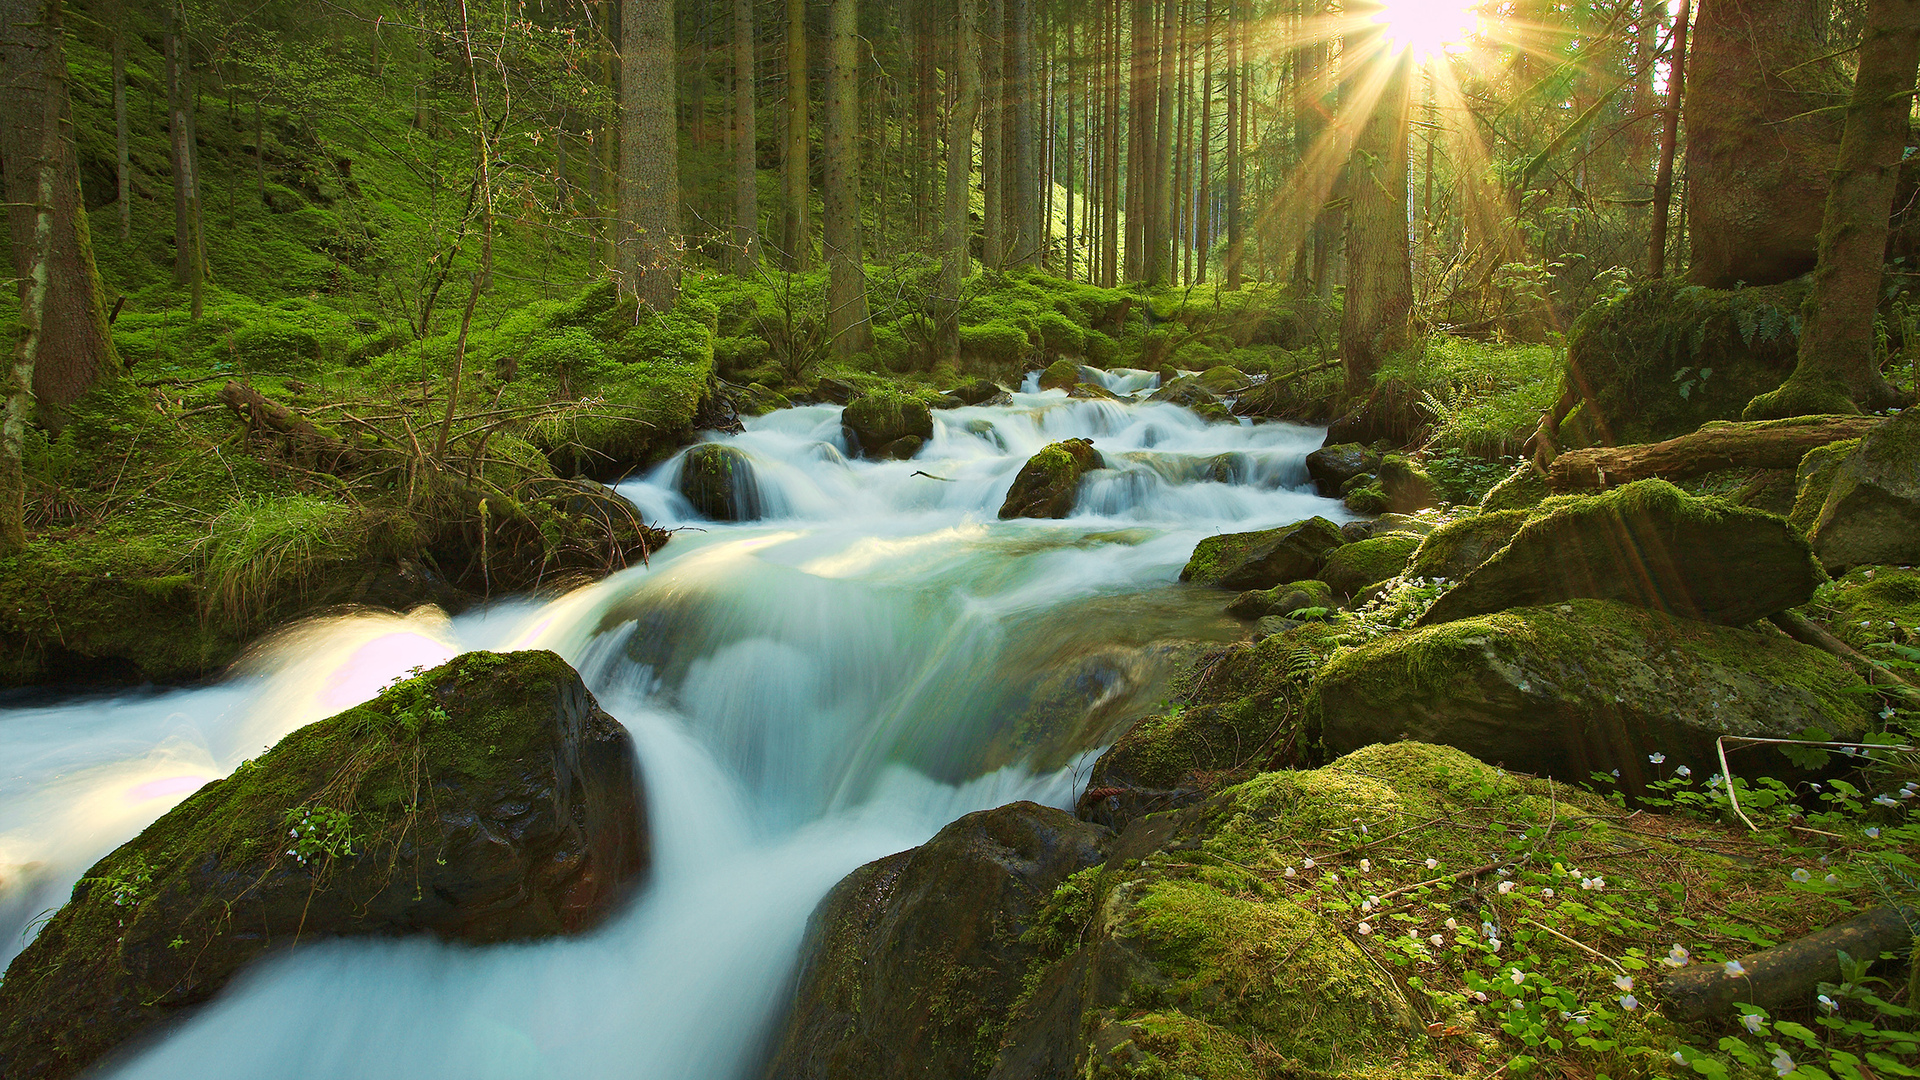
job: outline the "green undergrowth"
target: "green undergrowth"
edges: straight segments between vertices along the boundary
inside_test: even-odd
[[[1389,360],[1374,378],[1379,385],[1397,384],[1413,395],[1432,426],[1425,448],[1431,453],[1451,452],[1469,458],[1495,461],[1515,455],[1537,426],[1542,412],[1552,406],[1559,394],[1563,362],[1559,350],[1545,345],[1494,344],[1445,335],[1433,335],[1416,348]],[[1492,482],[1480,477],[1459,487],[1486,489]],[[1469,491],[1458,491],[1462,503]]]

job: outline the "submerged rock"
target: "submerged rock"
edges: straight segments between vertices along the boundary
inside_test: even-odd
[[[1179,578],[1192,584],[1240,590],[1265,589],[1281,583],[1316,578],[1330,553],[1346,542],[1339,526],[1324,518],[1316,517],[1278,528],[1253,532],[1222,534],[1200,540]]]
[[[930,441],[933,436],[933,421],[928,406],[918,399],[895,393],[864,395],[851,401],[842,411],[842,425],[850,443],[861,456],[872,458],[880,456],[883,449],[899,440],[911,436]]]
[[[761,498],[751,463],[745,454],[735,447],[720,443],[703,443],[688,450],[682,462],[679,490],[701,515],[717,521],[749,521],[758,519],[762,512]]]
[[[1693,619],[1732,625],[1746,624],[1800,604],[1812,596],[1822,577],[1806,541],[1778,516],[1735,506],[1719,499],[1689,496],[1664,481],[1646,479],[1595,497],[1560,497],[1542,505],[1508,544],[1439,599],[1419,621],[1425,625],[1579,597],[1617,600]]]
[[[1052,444],[1033,455],[1021,469],[997,515],[1003,520],[1020,517],[1057,519],[1067,517],[1074,509],[1081,480],[1087,472],[1103,467],[1103,460],[1091,441],[1081,437]]]
[[[1330,554],[1320,576],[1336,593],[1348,596],[1358,595],[1369,586],[1385,581],[1400,574],[1417,548],[1421,547],[1421,538],[1401,533],[1374,538],[1341,547]]]
[[[248,963],[271,951],[332,937],[424,934],[477,943],[537,938],[586,930],[614,911],[643,877],[650,859],[643,796],[630,735],[598,706],[575,672],[558,656],[545,652],[471,653],[383,692],[376,700],[298,730],[229,777],[206,786],[88,871],[70,900],[11,964],[0,989],[0,1075],[16,1080],[75,1076],[122,1044],[208,1000]]]
[[[1309,473],[1322,495],[1330,498],[1339,496],[1347,482],[1360,475],[1376,473],[1380,465],[1381,456],[1361,444],[1348,442],[1324,447],[1307,455],[1305,462]]]
[[[1051,808],[1023,802],[962,816],[922,846],[867,864],[840,882],[822,901],[809,924],[792,1011],[777,1034],[765,1076],[771,1080],[888,1080],[905,1075],[947,1078],[984,1077],[999,1047],[998,1037],[1039,949],[1026,935],[1044,904],[1071,875],[1103,862],[1113,837],[1109,831]]]
[[[1835,469],[1830,487],[1809,533],[1817,556],[1829,571],[1837,572],[1852,566],[1920,563],[1920,408],[1912,408],[1869,432]]]
[[[1454,746],[1485,761],[1573,783],[1618,769],[1621,784],[1634,793],[1684,763],[1702,776],[1719,771],[1714,739],[1722,733],[1784,739],[1816,726],[1838,739],[1856,739],[1866,731],[1865,686],[1840,660],[1778,634],[1692,622],[1609,600],[1580,599],[1551,606],[1522,608],[1388,637],[1333,659],[1320,673],[1315,689],[1325,747],[1336,755],[1373,743],[1408,739]],[[1666,771],[1650,772],[1649,755],[1665,754]],[[1755,768],[1793,770],[1779,757]]]

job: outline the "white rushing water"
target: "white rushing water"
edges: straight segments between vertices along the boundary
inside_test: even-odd
[[[827,888],[859,864],[920,843],[959,815],[1021,798],[1070,807],[1095,747],[1088,738],[1035,752],[1009,728],[1039,676],[1091,654],[1172,639],[1221,639],[1235,632],[1218,614],[1222,598],[1170,587],[1199,537],[1342,512],[1310,490],[1303,463],[1322,433],[1288,425],[1209,425],[1169,404],[1070,400],[1054,391],[1016,394],[1013,405],[938,412],[933,440],[910,462],[849,461],[836,406],[802,406],[754,420],[728,441],[750,459],[764,517],[738,525],[703,521],[676,491],[679,458],[619,487],[647,518],[682,530],[652,562],[550,603],[504,603],[450,620],[434,611],[332,618],[289,629],[216,686],[55,700],[21,694],[0,702],[0,958],[10,958],[88,866],[192,792],[297,727],[369,697],[391,678],[470,649],[552,648],[577,666],[606,708],[634,733],[645,779],[655,862],[649,887],[630,908],[588,936],[478,949],[424,940],[334,942],[264,963],[167,1040],[120,1065],[113,1075],[148,1078],[733,1078],[752,1068],[786,990],[807,918]],[[1064,521],[998,521],[995,513],[1025,458],[1051,441],[1088,436],[1111,465],[1086,480],[1078,513]],[[1150,372],[1103,375],[1119,394],[1151,389]]]

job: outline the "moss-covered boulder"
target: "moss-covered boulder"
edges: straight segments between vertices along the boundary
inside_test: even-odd
[[[842,411],[842,426],[849,443],[859,455],[870,458],[880,458],[886,448],[904,438],[913,437],[926,441],[933,437],[933,423],[930,410],[922,400],[891,391],[865,394],[849,403]]]
[[[1231,395],[1247,388],[1252,381],[1246,373],[1230,365],[1221,364],[1208,368],[1195,377],[1203,387],[1215,394],[1221,396]]]
[[[630,735],[598,706],[573,669],[549,652],[471,653],[386,690],[373,701],[300,729],[225,779],[210,783],[89,870],[65,905],[9,967],[0,992],[0,1075],[47,1080],[77,1075],[116,1047],[208,1000],[248,963],[272,951],[336,937],[418,934],[479,943],[537,938],[589,929],[617,907],[644,875],[650,859],[642,791]]]
[[[1523,462],[1482,497],[1480,507],[1487,511],[1495,511],[1532,508],[1549,496],[1545,476],[1530,463]]]
[[[974,406],[1011,403],[1009,393],[991,380],[980,378],[957,386],[948,392],[952,396],[958,398],[967,405]]]
[[[1378,486],[1386,496],[1388,512],[1404,514],[1435,505],[1435,484],[1422,465],[1413,459],[1400,454],[1388,454],[1383,456],[1376,474]]]
[[[1192,584],[1240,590],[1263,589],[1285,582],[1316,578],[1328,555],[1345,542],[1338,526],[1325,518],[1315,517],[1275,529],[1211,536],[1199,542],[1179,578]]]
[[[1338,497],[1349,480],[1364,474],[1373,474],[1379,469],[1381,456],[1359,443],[1343,443],[1324,447],[1307,455],[1306,464],[1309,474],[1324,497]]]
[[[1920,645],[1920,571],[1913,567],[1858,567],[1823,590],[1809,611],[1818,617],[1834,635],[1859,650],[1882,644],[1909,646]]]
[[[1219,414],[1229,415],[1219,396],[1209,389],[1195,376],[1183,375],[1166,382],[1149,396],[1150,401],[1169,403],[1193,410],[1212,419]]]
[[[1798,314],[1808,288],[1804,282],[1729,290],[1708,289],[1670,278],[1646,282],[1580,316],[1568,336],[1568,365],[1573,384],[1582,388],[1585,400],[1576,418],[1597,440],[1620,445],[1656,442],[1695,430],[1708,420],[1738,420],[1750,400],[1779,386],[1796,367]]]
[[[1802,533],[1810,533],[1818,521],[1841,464],[1858,448],[1860,440],[1852,438],[1808,451],[1801,459],[1795,473],[1795,500],[1787,516],[1790,523]]]
[[[751,463],[743,452],[729,444],[703,443],[688,450],[682,460],[677,488],[700,514],[717,521],[749,521],[758,519],[762,512],[761,496]]]
[[[1039,383],[1040,389],[1067,389],[1080,383],[1081,379],[1078,362],[1063,358],[1053,362],[1041,372]]]
[[[1342,504],[1353,513],[1367,515],[1386,513],[1391,505],[1391,500],[1385,490],[1370,476],[1355,477],[1355,480],[1366,481],[1356,486],[1350,482],[1350,490],[1345,491]]]
[[[1855,566],[1920,563],[1920,408],[1913,408],[1871,430],[1838,465],[1818,515],[1808,533],[1818,557],[1831,572]]]
[[[1445,524],[1428,535],[1415,552],[1405,570],[1410,577],[1459,581],[1506,546],[1532,515],[1525,508],[1465,515]]]
[[[1320,576],[1335,592],[1347,596],[1357,595],[1369,586],[1385,581],[1401,573],[1422,540],[1417,536],[1395,534],[1343,546],[1330,554]]]
[[[1003,520],[1020,517],[1057,519],[1067,517],[1074,509],[1081,479],[1087,472],[1104,467],[1104,462],[1090,440],[1078,438],[1052,444],[1032,456],[1021,469],[997,515]]]
[[[1113,837],[1108,830],[1047,807],[1021,802],[961,817],[920,847],[867,864],[841,881],[821,902],[808,926],[792,1010],[773,1040],[773,1052],[763,1075],[770,1080],[891,1080],[904,1074],[949,1078],[984,1077],[992,1067],[1002,1030],[1040,947],[1028,934],[1046,902],[1073,875],[1103,862]]]
[[[1646,479],[1597,496],[1558,497],[1542,505],[1509,543],[1438,600],[1419,621],[1425,625],[1579,597],[1612,599],[1689,618],[1731,625],[1748,623],[1806,602],[1823,578],[1806,540],[1775,515],[1736,506],[1716,498],[1690,496],[1664,481]]]
[[[1257,619],[1273,616],[1286,616],[1302,610],[1334,607],[1336,602],[1332,588],[1324,581],[1308,579],[1288,583],[1264,590],[1251,590],[1243,592],[1228,605],[1227,611],[1240,618]]]
[[[1856,739],[1866,732],[1865,687],[1840,660],[1779,634],[1712,625],[1606,600],[1579,599],[1551,606],[1523,608],[1395,635],[1338,656],[1320,673],[1315,690],[1322,737],[1329,753],[1342,754],[1373,743],[1409,739],[1455,746],[1486,761],[1572,783],[1617,769],[1622,783],[1634,793],[1683,764],[1703,774],[1718,770],[1715,739],[1724,734],[1789,739],[1812,727],[1825,731],[1825,738]],[[1664,754],[1669,772],[1650,772],[1649,755]],[[1778,757],[1754,767],[1792,769]]]

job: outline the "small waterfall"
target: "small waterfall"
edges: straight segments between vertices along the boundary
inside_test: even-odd
[[[1022,798],[1068,807],[1111,726],[1155,701],[1164,641],[1225,641],[1243,632],[1221,613],[1221,597],[1174,584],[1195,542],[1208,534],[1344,512],[1310,490],[1303,463],[1322,433],[1294,426],[1210,424],[1168,403],[1071,399],[1051,391],[1016,394],[1013,405],[936,411],[934,436],[910,462],[849,458],[835,406],[801,406],[747,421],[743,434],[712,441],[738,457],[757,497],[757,520],[717,522],[684,493],[687,451],[617,490],[679,535],[651,561],[554,601],[497,604],[459,617],[356,615],[306,622],[262,644],[235,675],[214,686],[59,700],[15,694],[0,723],[0,956],[12,956],[36,914],[58,903],[87,866],[190,793],[297,727],[371,696],[387,680],[469,649],[553,648],[576,665],[607,709],[633,730],[646,777],[657,867],[648,892],[629,910],[588,936],[482,950],[422,940],[337,942],[289,954],[251,972],[195,1019],[114,1070],[121,1077],[498,1078],[737,1078],[753,1064],[757,1037],[775,1019],[809,914],[828,887],[861,863],[920,843],[958,815]],[[1086,478],[1078,511],[1065,521],[997,520],[997,510],[1022,463],[1044,445],[1068,437],[1092,437],[1109,465]],[[1060,708],[1087,718],[1038,739],[1032,727]],[[1109,387],[1150,388],[1156,375],[1119,372]]]

